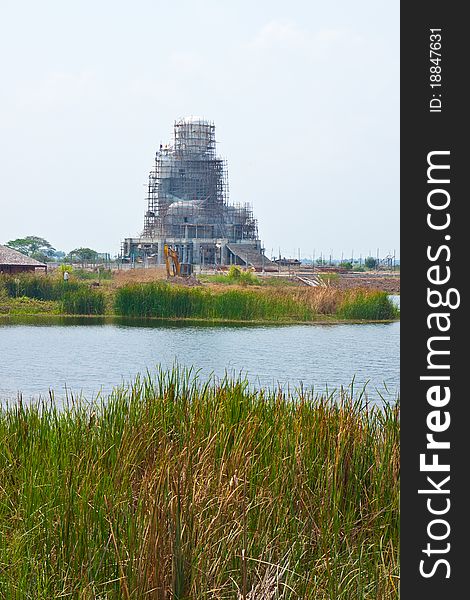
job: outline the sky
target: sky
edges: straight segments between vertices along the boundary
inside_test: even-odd
[[[0,0],[0,243],[33,234],[45,238],[57,249],[66,251],[87,246],[102,252],[119,253],[121,239],[140,235],[146,206],[146,186],[156,149],[171,139],[174,121],[184,116],[199,115],[215,122],[219,154],[228,160],[230,200],[252,203],[266,255],[300,256],[342,256],[399,253],[399,2],[368,0],[326,2],[317,0],[210,0],[165,2],[158,0]]]

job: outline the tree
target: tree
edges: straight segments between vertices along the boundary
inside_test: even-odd
[[[88,263],[95,263],[98,257],[98,252],[90,248],[78,248],[71,251],[67,257],[67,260],[79,262],[83,264]]]
[[[43,238],[36,236],[28,236],[24,238],[18,238],[7,242],[7,246],[31,257],[44,262],[44,261],[49,260],[54,254],[55,250],[49,242]]]
[[[373,269],[375,268],[377,264],[377,260],[373,257],[370,256],[366,258],[365,257],[364,264],[368,269]]]

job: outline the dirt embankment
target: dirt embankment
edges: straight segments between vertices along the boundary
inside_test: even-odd
[[[176,276],[168,279],[166,273],[166,268],[162,266],[144,269],[134,269],[118,270],[113,272],[112,287],[119,287],[131,283],[148,283],[158,281],[168,281],[175,284],[187,286],[196,286],[201,284],[195,276],[185,277]]]
[[[166,271],[164,266],[158,267],[144,269],[125,269],[113,271],[113,283],[118,287],[130,283],[152,282],[153,281],[166,279]]]
[[[358,288],[377,289],[392,294],[400,294],[400,277],[395,275],[378,275],[366,274],[358,276],[346,275],[341,275],[335,280],[330,283],[331,287],[336,287],[340,289],[349,289]]]
[[[400,294],[400,279],[399,275],[376,273],[353,274],[334,274],[328,282],[331,287],[345,290],[357,288],[376,289],[392,294]],[[113,278],[110,287],[118,287],[130,283],[144,283],[167,280],[166,271],[164,265],[146,269],[130,269],[113,271]],[[268,278],[277,284],[273,287],[304,287],[304,283],[293,277],[276,277]],[[190,277],[172,277],[168,280],[175,284],[189,286],[201,285],[200,281],[194,275]],[[219,289],[226,289],[226,285],[215,282],[203,282],[203,286]]]

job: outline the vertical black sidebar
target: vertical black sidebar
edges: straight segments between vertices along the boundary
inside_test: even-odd
[[[469,34],[462,3],[430,1],[401,3],[401,250],[401,437],[402,488],[401,505],[401,598],[434,600],[469,597],[470,564],[468,560],[469,526],[466,513],[470,503],[468,484],[470,480],[470,395],[467,387],[470,374],[469,324],[465,318],[467,299],[464,287],[470,273],[470,229],[465,214],[465,205],[470,204],[469,194],[464,184],[470,172],[468,144],[468,103],[464,90],[468,81]]]

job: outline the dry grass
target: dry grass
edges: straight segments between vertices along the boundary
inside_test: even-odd
[[[74,314],[116,314],[122,316],[201,319],[210,320],[301,322],[318,320],[322,317],[329,319],[376,320],[389,320],[399,316],[385,292],[358,288],[347,290],[330,287],[231,285],[212,283],[200,285],[196,278],[174,278],[167,281],[164,268],[149,269],[132,269],[115,272],[113,278],[94,282],[77,280],[73,273],[69,282],[65,283],[58,272],[48,277],[25,276],[17,278],[7,277],[0,278],[0,308],[3,313],[14,313],[15,308],[8,298],[25,297],[43,301],[56,301],[60,306],[59,312]],[[57,306],[40,304],[41,312],[57,311]]]
[[[306,392],[252,392],[244,381],[201,382],[190,373],[176,370],[137,380],[130,388],[118,390],[104,402],[88,406],[74,402],[61,411],[49,403],[31,407],[16,404],[0,413],[0,597],[42,600],[54,598],[187,600],[216,599],[270,600],[276,598],[303,600],[381,600],[398,598],[399,418],[398,406],[372,411],[343,393],[338,399],[314,398]]]
[[[112,287],[120,287],[129,283],[144,283],[162,280],[166,280],[166,270],[165,266],[154,267],[145,269],[141,268],[117,270],[113,271]]]
[[[114,310],[116,314],[131,317],[153,317],[165,319],[191,319],[270,322],[312,322],[322,316],[332,319],[373,320],[389,320],[397,317],[398,312],[384,292],[360,290],[343,291],[329,288],[259,288],[254,286],[244,287],[233,286],[209,287],[204,286],[194,287],[171,285],[165,282],[142,284],[131,284],[118,288],[115,293]]]
[[[336,313],[344,297],[344,292],[336,289],[325,287],[288,287],[284,288],[273,288],[264,291],[272,297],[289,298],[298,303],[308,306],[310,310],[316,314],[327,315],[332,315]]]

